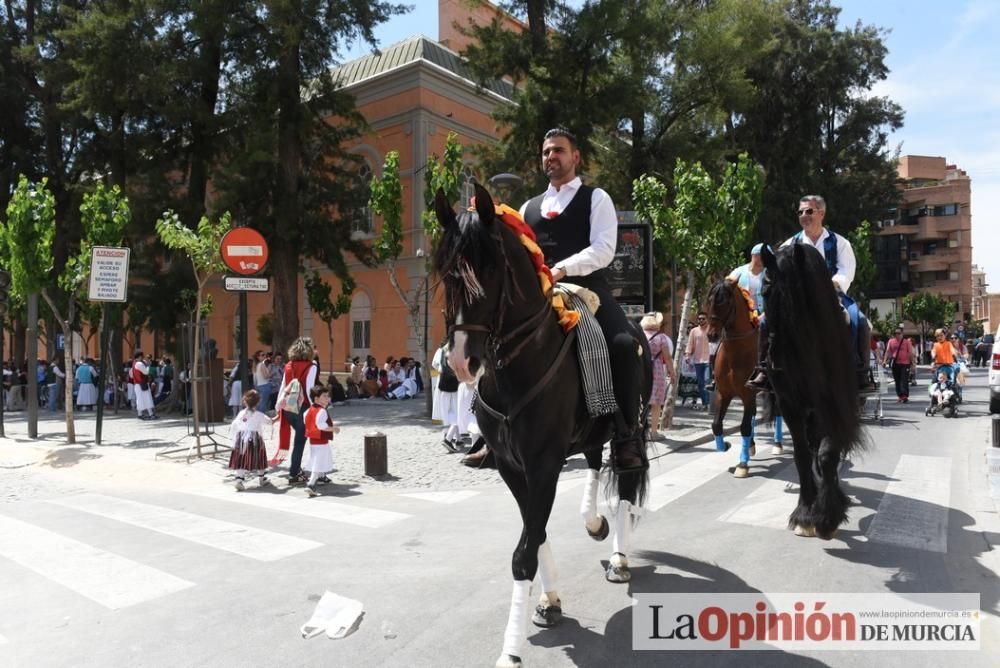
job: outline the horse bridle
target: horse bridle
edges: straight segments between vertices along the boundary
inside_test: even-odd
[[[511,267],[508,261],[503,240],[498,233],[491,235],[500,248],[504,266],[504,279],[499,298],[500,304],[494,324],[488,325],[473,323],[452,323],[448,329],[450,339],[456,331],[473,332],[484,332],[487,336],[487,348],[492,354],[494,369],[499,372],[513,361],[542,330],[539,326],[544,322],[546,316],[551,316],[551,288],[544,297],[540,310],[509,332],[503,333],[507,305],[512,302],[508,285],[512,283],[523,299],[524,295],[519,285],[513,280]],[[557,354],[543,376],[524,393],[520,397],[505,414],[490,406],[483,398],[481,393],[477,392],[477,403],[495,419],[499,420],[508,428],[513,420],[554,378],[561,364],[574,344],[576,332],[574,328],[567,334]],[[506,355],[500,356],[501,349],[517,337],[526,333],[530,333]]]
[[[736,308],[731,297],[728,312],[724,319],[714,314],[714,308],[715,304],[713,302],[713,313],[709,317],[710,320],[721,322],[720,331],[721,329],[720,344],[726,340],[740,340],[752,336],[756,331],[752,326],[748,331],[741,334],[734,335],[729,333],[728,329],[735,314]],[[741,297],[737,294],[736,298]]]
[[[508,261],[503,240],[497,232],[490,236],[499,245],[504,267],[504,278],[499,297],[499,305],[495,321],[489,325],[473,323],[452,323],[448,328],[449,340],[457,331],[470,332],[481,332],[487,334],[487,348],[491,351],[495,369],[500,370],[516,358],[535,337],[527,336],[506,355],[500,356],[501,349],[526,331],[536,330],[551,310],[550,299],[551,293],[546,295],[541,307],[535,314],[509,332],[504,333],[507,307],[512,301],[509,285],[513,285],[523,299],[524,295],[519,285],[513,280],[511,267]]]

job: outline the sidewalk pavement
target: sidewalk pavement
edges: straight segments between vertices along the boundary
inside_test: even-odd
[[[196,457],[192,422],[181,416],[165,416],[155,421],[140,421],[132,411],[122,410],[116,416],[112,410],[104,416],[101,446],[95,443],[96,414],[89,412],[75,415],[76,445],[67,445],[64,415],[39,411],[39,439],[28,439],[26,413],[20,412],[4,414],[6,438],[0,438],[0,466],[10,469],[43,465],[76,481],[95,478],[167,488],[200,487],[213,478],[216,484],[228,478],[228,452],[222,447],[214,459],[212,440],[228,445],[229,422],[207,425],[208,435],[202,437],[203,458]],[[451,453],[442,445],[442,427],[426,419],[424,397],[406,401],[354,400],[331,409],[342,432],[334,439],[335,484],[364,485],[372,492],[381,489],[395,493],[407,489],[451,489],[502,484],[496,469],[475,469],[459,464],[461,455]],[[659,457],[677,449],[711,441],[711,414],[680,406],[675,410],[674,427],[664,433],[667,439],[650,443],[650,457]],[[387,435],[388,475],[370,478],[364,474],[364,435],[377,430]],[[277,449],[278,427],[264,437],[271,455]],[[738,408],[730,413],[728,434],[739,430],[733,420],[738,414]],[[583,475],[583,467],[571,466],[568,475]],[[277,476],[287,471],[287,461],[278,470]],[[179,449],[178,453],[167,455],[163,453]]]

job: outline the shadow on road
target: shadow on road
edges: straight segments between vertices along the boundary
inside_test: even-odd
[[[821,662],[803,656],[777,650],[765,652],[667,651],[632,651],[632,606],[627,604],[610,618],[602,633],[586,628],[575,619],[568,617],[557,627],[540,631],[529,638],[529,642],[536,646],[561,649],[574,665],[583,667],[630,666],[659,666],[671,665],[689,667],[746,666],[793,667],[824,666]],[[648,561],[652,565],[632,567],[632,580],[628,586],[628,595],[659,593],[760,593],[763,600],[767,597],[734,573],[718,566],[672,553],[656,551],[639,551],[634,556],[635,562]],[[594,586],[617,586],[603,583]]]

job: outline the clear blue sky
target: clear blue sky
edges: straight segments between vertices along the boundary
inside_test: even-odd
[[[1000,203],[1000,38],[996,33],[1000,22],[1000,1],[996,0],[840,0],[842,25],[853,25],[857,20],[889,30],[886,40],[889,50],[887,63],[891,71],[888,79],[877,86],[875,93],[888,96],[905,108],[904,127],[890,137],[891,146],[901,145],[902,153],[941,156],[967,171],[972,179],[973,261],[987,271],[990,292],[1000,292],[1000,226],[990,203]],[[413,11],[382,26],[376,33],[382,47],[419,33],[437,38],[437,0],[410,0]],[[367,47],[356,46],[343,55],[349,59],[368,53]]]

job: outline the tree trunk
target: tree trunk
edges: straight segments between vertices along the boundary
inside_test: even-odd
[[[668,429],[672,427],[675,405],[678,394],[681,375],[681,363],[687,342],[687,329],[686,324],[693,296],[694,274],[689,271],[686,275],[687,284],[676,335],[676,343],[673,363],[677,382],[671,384],[670,391],[664,405],[662,413],[662,428]]]
[[[528,0],[527,5],[527,10],[529,29],[531,36],[531,43],[532,53],[535,57],[545,52],[546,46],[545,7],[547,0]]]
[[[42,290],[42,295],[60,324],[64,338],[64,363],[66,374],[66,379],[64,391],[66,430],[67,444],[75,444],[75,431],[73,389],[75,375],[73,365],[72,347],[73,335],[71,327],[72,320],[75,314],[73,295],[69,295],[69,302],[67,318],[63,318],[58,308],[50,296],[47,290]]]
[[[202,299],[202,292],[205,282],[198,277],[197,267],[195,270],[195,275],[198,282],[197,289],[195,313],[195,324],[193,337],[190,381],[192,396],[192,413],[195,436],[195,445],[199,459],[202,453],[201,448],[199,411],[200,403],[200,398],[198,376],[198,362],[200,358],[200,326]]]
[[[188,208],[192,220],[199,220],[205,213],[208,173],[214,157],[214,138],[216,130],[216,108],[218,100],[222,58],[222,43],[226,33],[225,25],[230,15],[231,3],[225,1],[222,7],[214,11],[207,11],[199,31],[201,46],[196,75],[199,88],[191,130],[191,151],[188,187]]]
[[[275,10],[282,15],[277,22],[283,36],[283,43],[278,58],[277,92],[278,98],[278,174],[275,197],[275,206],[277,229],[297,231],[300,225],[299,181],[301,169],[301,131],[300,66],[299,53],[301,37],[301,1],[291,0],[285,8]],[[275,282],[274,301],[274,327],[275,341],[279,350],[285,350],[300,333],[298,311],[298,267],[301,250],[297,242],[275,243],[275,252],[272,256],[271,266]]]

